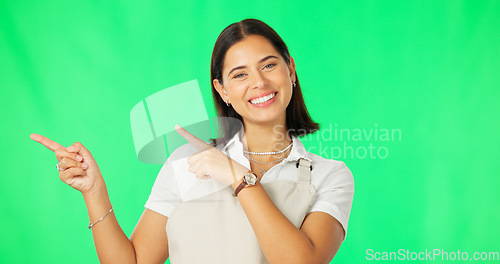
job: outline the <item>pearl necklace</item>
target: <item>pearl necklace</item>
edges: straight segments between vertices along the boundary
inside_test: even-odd
[[[273,152],[257,152],[243,151],[245,154],[260,155],[273,155],[280,154],[286,151],[292,146],[293,142],[293,140],[287,147],[282,150]]]

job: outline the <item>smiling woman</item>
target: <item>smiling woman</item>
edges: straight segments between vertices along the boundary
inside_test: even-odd
[[[224,29],[215,43],[211,64],[211,80],[213,96],[221,126],[218,137],[207,144],[179,126],[175,128],[189,143],[178,148],[170,155],[158,175],[142,215],[129,240],[122,230],[114,214],[103,177],[90,151],[78,142],[67,148],[41,135],[32,134],[31,138],[55,152],[61,180],[82,193],[87,206],[96,249],[101,263],[163,263],[169,258],[172,264],[221,263],[259,264],[264,263],[330,263],[346,236],[354,189],[352,173],[343,162],[324,158],[308,152],[298,138],[318,130],[320,126],[312,120],[305,106],[293,59],[283,41],[273,29],[263,22],[255,19],[247,19],[230,25]]]
[[[169,253],[171,263],[294,263],[330,263],[345,238],[354,190],[352,174],[343,162],[324,158],[307,152],[298,137],[310,134],[319,129],[319,125],[312,120],[305,105],[295,67],[295,63],[283,41],[275,31],[261,20],[247,19],[230,25],[222,31],[215,44],[211,64],[211,80],[213,97],[221,125],[219,137],[211,140],[213,148],[209,149],[199,140],[183,131],[192,146],[186,145],[176,150],[169,159],[160,173],[145,208],[168,217],[167,230]],[[185,187],[182,183],[194,173],[200,179],[212,178],[210,180],[197,180],[193,186]]]

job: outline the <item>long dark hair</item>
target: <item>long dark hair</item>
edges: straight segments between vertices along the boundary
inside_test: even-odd
[[[219,119],[219,138],[211,140],[213,146],[223,145],[237,133],[243,125],[242,117],[233,109],[232,105],[227,106],[216,90],[213,84],[213,80],[217,78],[222,85],[222,70],[226,53],[229,48],[238,42],[250,35],[259,35],[264,37],[271,42],[274,47],[281,55],[287,64],[290,65],[290,56],[289,51],[286,45],[279,35],[269,26],[265,23],[256,19],[246,19],[239,22],[234,23],[225,28],[218,37],[214,46],[211,61],[211,78],[212,94]],[[314,122],[310,116],[304,102],[297,74],[296,75],[296,84],[293,90],[291,100],[286,110],[286,128],[290,136],[304,136],[319,130],[319,124]],[[233,122],[236,118],[241,122]]]

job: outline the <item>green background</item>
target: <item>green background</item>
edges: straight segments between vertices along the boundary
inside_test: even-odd
[[[350,130],[393,129],[401,131],[401,137],[385,141],[372,138],[359,140],[350,139],[323,141],[322,145],[332,148],[346,144],[356,149],[371,145],[389,150],[387,157],[341,156],[354,175],[355,193],[347,237],[333,263],[383,263],[366,260],[366,250],[383,251],[439,249],[450,252],[500,251],[499,173],[497,168],[499,153],[500,1],[297,1],[198,1],[12,1],[0,0],[0,49],[1,125],[0,208],[1,216],[0,263],[98,263],[91,234],[87,227],[89,218],[81,195],[58,179],[55,154],[29,138],[30,133],[39,133],[67,146],[79,140],[93,153],[105,178],[117,218],[126,234],[130,235],[140,215],[161,165],[143,164],[136,158],[129,117],[132,107],[149,95],[173,85],[198,78],[209,116],[215,115],[210,92],[209,67],[211,52],[218,34],[229,24],[250,17],[261,19],[274,28],[286,42],[295,61],[307,105],[313,118],[326,128],[331,125]],[[305,141],[306,147],[320,144],[316,139]]]

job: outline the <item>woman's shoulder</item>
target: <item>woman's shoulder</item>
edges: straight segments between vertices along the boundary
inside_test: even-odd
[[[342,186],[346,187],[353,188],[354,182],[353,174],[344,161],[337,160],[333,159],[328,159],[318,155],[312,153],[308,153],[308,157],[312,160],[312,169],[311,173],[312,177],[312,182],[318,187],[323,187],[330,188]]]
[[[322,170],[326,169],[331,170],[337,170],[348,169],[346,163],[342,161],[338,160],[330,159],[325,158],[316,154],[308,152],[308,158],[312,160],[312,166],[316,166],[322,169]]]

